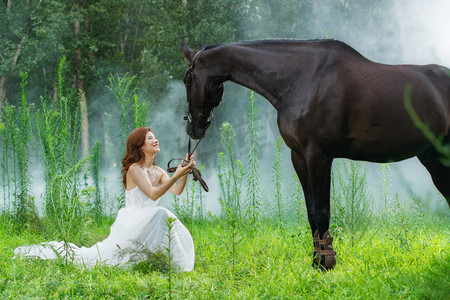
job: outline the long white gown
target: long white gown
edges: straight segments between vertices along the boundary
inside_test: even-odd
[[[101,263],[108,265],[126,265],[129,261],[129,256],[118,255],[121,249],[129,249],[135,247],[137,243],[154,252],[162,249],[165,254],[168,246],[168,228],[166,221],[168,217],[176,218],[174,214],[168,210],[157,205],[158,201],[153,201],[145,194],[138,187],[126,192],[126,206],[118,211],[117,217],[110,230],[110,235],[104,240],[88,248],[84,247],[80,248],[73,244],[69,243],[73,257],[73,262],[79,265],[89,267]],[[177,219],[173,224],[171,232],[171,251],[172,263],[178,271],[191,271],[194,265],[195,255],[192,237],[187,228]],[[36,245],[17,247],[14,252],[15,257],[38,257],[44,259],[54,259],[65,254],[63,242],[48,242]]]

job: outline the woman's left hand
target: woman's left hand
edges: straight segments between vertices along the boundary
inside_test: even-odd
[[[186,157],[186,161],[191,162],[192,162],[192,166],[195,166],[194,155],[192,154],[189,158],[189,154],[187,152]]]

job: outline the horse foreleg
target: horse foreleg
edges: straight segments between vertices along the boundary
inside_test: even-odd
[[[302,186],[303,191],[305,198],[305,202],[307,210],[309,224],[310,224],[312,235],[314,235],[314,233],[317,229],[316,225],[314,209],[314,203],[312,200],[310,185],[308,172],[306,162],[302,156],[292,151],[291,153],[291,157],[294,168]]]
[[[314,256],[313,267],[318,267],[321,269],[329,269],[333,268],[336,262],[335,255],[332,245],[332,238],[329,231],[330,211],[330,187],[332,158],[322,154],[318,149],[314,150],[310,149],[310,151],[306,152],[307,160],[301,155],[292,151],[292,162],[301,182],[303,189],[308,213],[308,217],[313,237],[314,251]]]

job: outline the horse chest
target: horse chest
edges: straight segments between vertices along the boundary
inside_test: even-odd
[[[326,113],[319,111],[312,113],[303,113],[295,114],[291,112],[279,112],[277,119],[280,133],[288,147],[293,150],[299,150],[307,148],[311,143],[322,148],[329,148],[334,144],[337,136],[337,124],[333,124],[329,119]]]

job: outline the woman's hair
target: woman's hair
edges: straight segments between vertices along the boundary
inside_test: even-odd
[[[126,147],[126,152],[122,160],[122,164],[121,175],[122,173],[124,187],[126,188],[126,175],[129,168],[133,163],[139,162],[145,158],[144,152],[141,149],[145,142],[146,137],[148,132],[154,132],[148,127],[139,127],[131,132],[127,140]],[[156,165],[155,158],[153,161],[153,165]]]

